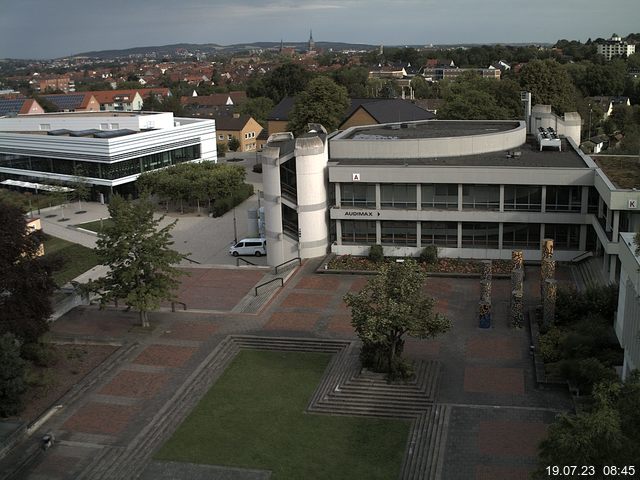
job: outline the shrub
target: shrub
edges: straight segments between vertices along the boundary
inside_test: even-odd
[[[437,246],[433,245],[429,245],[424,247],[420,254],[420,262],[428,264],[435,264],[438,259],[438,250]]]
[[[542,355],[544,362],[555,362],[563,358],[563,351],[561,347],[567,336],[566,331],[553,325],[546,333],[541,335],[539,341],[540,354]]]
[[[384,261],[384,257],[383,248],[381,245],[377,244],[371,246],[369,251],[368,258],[372,261],[379,263],[383,261]]]
[[[26,360],[30,361],[36,365],[42,367],[47,367],[55,365],[58,359],[56,351],[49,345],[43,343],[35,342],[22,345],[22,357]]]
[[[220,157],[225,157],[227,152],[228,152],[228,147],[226,143],[227,142],[218,142],[217,145],[217,156]]]
[[[582,395],[591,393],[593,386],[598,383],[605,381],[613,381],[617,379],[617,375],[613,369],[602,364],[597,358],[590,357],[588,358],[563,360],[560,367],[562,374],[566,379],[577,387]]]
[[[597,314],[608,321],[612,320],[617,307],[618,288],[614,285],[591,287],[585,293],[578,292],[574,289],[566,289],[562,288],[558,289],[556,305],[556,323],[562,325],[574,323],[579,321],[589,314]]]

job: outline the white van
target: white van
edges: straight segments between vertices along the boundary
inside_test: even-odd
[[[245,255],[253,255],[257,257],[264,255],[266,255],[266,240],[261,238],[246,238],[241,240],[230,248],[229,253],[234,256]]]

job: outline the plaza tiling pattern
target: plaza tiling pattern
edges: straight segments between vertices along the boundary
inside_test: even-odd
[[[57,444],[34,461],[24,479],[73,479],[105,448],[125,448],[169,401],[176,390],[185,384],[216,346],[230,334],[250,334],[338,339],[355,339],[349,312],[342,299],[346,293],[359,290],[368,281],[366,276],[314,274],[318,261],[308,261],[257,315],[223,313],[161,312],[151,314],[152,329],[149,333],[134,327],[138,315],[118,309],[98,310],[95,306],[75,309],[53,326],[53,336],[91,341],[117,337],[131,352],[126,356],[94,373],[88,393],[67,405],[42,428],[56,434]],[[479,293],[479,279],[430,277],[424,289],[437,299],[436,308],[453,320],[453,329],[444,336],[428,340],[406,339],[405,352],[410,358],[440,362],[441,374],[436,402],[449,410],[441,478],[449,480],[501,478],[524,479],[536,465],[536,447],[557,413],[571,407],[568,394],[538,390],[535,385],[527,331],[510,328],[508,319],[509,279],[493,279],[493,326],[487,330],[478,329],[475,314]],[[229,311],[263,277],[264,271],[192,269],[194,273],[180,291],[181,299],[188,298],[189,307]],[[525,282],[525,302],[533,306],[539,299],[539,271],[528,267]],[[0,466],[0,472],[16,459],[10,456]],[[566,273],[559,269],[558,277],[566,280]]]

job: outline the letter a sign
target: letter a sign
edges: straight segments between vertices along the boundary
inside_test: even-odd
[[[352,176],[352,181],[359,181],[361,180],[360,175],[359,173],[353,173]]]

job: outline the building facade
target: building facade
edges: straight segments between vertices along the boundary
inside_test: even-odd
[[[613,34],[611,38],[602,43],[596,45],[598,54],[603,56],[607,61],[616,56],[629,56],[635,53],[635,45],[622,41],[621,37],[615,34]]]
[[[181,118],[174,118],[172,113],[75,113],[31,115],[13,118],[0,118],[0,179],[41,183],[72,182],[80,175],[92,186],[93,197],[97,198],[100,193],[108,198],[114,192],[125,194],[135,193],[134,182],[141,173],[184,162],[199,161],[217,161],[215,122],[208,120]]]

